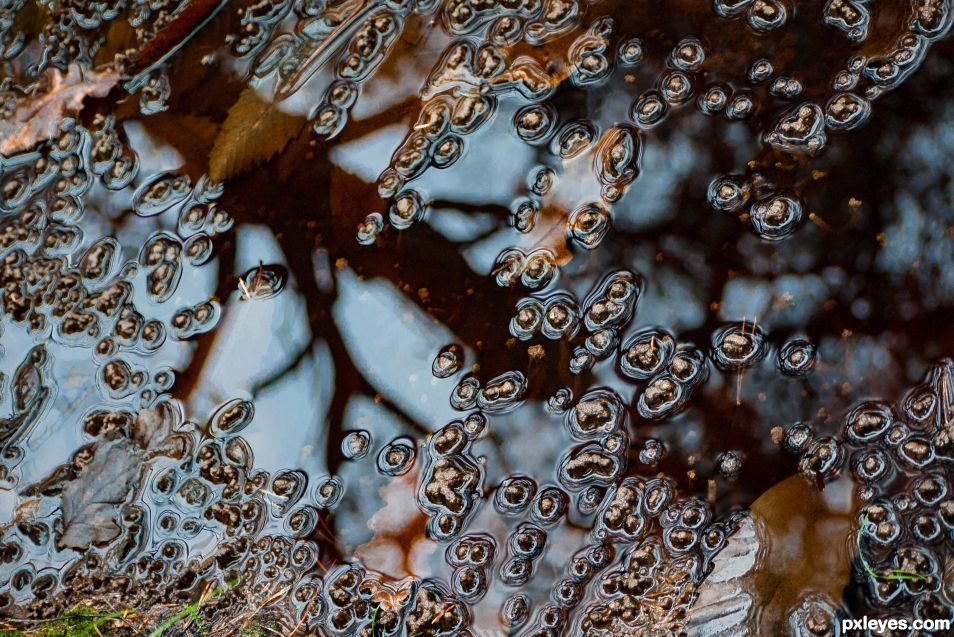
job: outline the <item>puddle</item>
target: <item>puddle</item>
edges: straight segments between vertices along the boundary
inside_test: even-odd
[[[680,0],[668,3],[564,0],[302,0],[97,3],[6,3],[0,13],[0,628],[28,634],[80,607],[104,634],[445,636],[838,635],[841,618],[954,619],[950,577],[954,441],[954,190],[951,1],[794,3],[789,0]]]

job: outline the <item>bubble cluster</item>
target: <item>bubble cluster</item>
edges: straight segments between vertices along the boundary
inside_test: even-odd
[[[448,563],[456,568],[451,578],[454,592],[467,602],[472,603],[479,601],[486,592],[489,580],[489,567],[493,564],[496,548],[496,544],[492,537],[482,534],[469,534],[460,537],[447,547],[446,558]]]
[[[14,493],[16,519],[0,531],[0,611],[23,617],[52,617],[78,601],[120,599],[132,608],[170,608],[241,580],[238,593],[215,596],[201,613],[229,619],[256,605],[256,617],[284,634],[326,629],[337,635],[469,636],[484,629],[491,601],[506,632],[533,636],[680,633],[699,584],[735,526],[726,508],[751,504],[750,470],[799,473],[818,489],[833,482],[852,486],[850,611],[879,616],[902,606],[918,617],[952,616],[944,575],[954,518],[948,466],[954,455],[952,364],[947,360],[897,400],[855,402],[862,389],[836,377],[841,370],[902,356],[911,370],[937,348],[916,349],[904,330],[888,331],[855,299],[882,301],[890,320],[907,321],[917,300],[859,293],[897,240],[877,234],[870,251],[824,262],[818,256],[889,217],[890,205],[850,206],[853,218],[842,230],[817,198],[854,167],[844,139],[871,119],[875,102],[910,78],[954,20],[947,0],[919,0],[887,8],[862,0],[828,0],[807,14],[785,0],[719,0],[642,20],[652,9],[564,0],[390,0],[379,2],[125,3],[70,1],[0,7],[0,52],[11,74],[0,82],[0,125],[19,127],[24,104],[46,104],[55,124],[34,141],[32,122],[2,141],[24,147],[0,157],[0,308],[4,333],[0,379],[0,486]],[[221,396],[198,379],[211,336],[228,331],[234,306],[297,316],[291,296],[305,299],[306,331],[314,340],[290,362],[334,371],[334,395],[315,390],[329,434],[321,470],[256,466],[251,442],[273,428],[267,378]],[[380,388],[377,363],[351,365],[343,271],[386,279],[453,331],[422,346],[423,366],[406,375],[407,394]],[[222,96],[246,82],[265,110],[247,132],[274,116],[302,123],[266,156],[215,183],[194,168],[209,156],[194,128],[221,136],[240,107],[207,103],[205,87]],[[808,592],[785,612],[793,634],[828,634],[845,608]],[[419,258],[440,278],[446,258],[459,256],[470,269],[459,298],[464,317],[428,296],[456,285],[420,286]],[[840,39],[834,69],[810,69],[792,43],[808,21]],[[369,179],[335,155],[372,132],[394,126]],[[50,437],[68,446],[66,461],[32,484],[18,483],[34,467],[31,446]],[[425,528],[449,567],[432,579],[401,575],[421,568],[416,538]],[[418,371],[463,415],[435,431]],[[270,229],[285,258],[269,264],[248,253],[255,227]],[[735,313],[738,289],[766,301],[756,322],[717,324]],[[727,145],[698,171],[684,166],[704,136]],[[314,167],[298,221],[285,220],[288,201],[306,192],[288,173]],[[352,390],[395,418],[352,419]],[[412,524],[393,536],[382,521],[407,496]],[[713,210],[702,233],[692,233],[694,196],[704,192]],[[371,569],[382,545],[405,550],[386,575]],[[263,205],[244,211],[241,199],[267,181]],[[898,162],[916,191],[930,171]],[[359,207],[342,225],[336,218],[342,193]],[[723,230],[737,222],[755,231],[734,243]],[[878,371],[865,378],[864,395],[886,386]],[[692,251],[693,241],[723,253],[709,261]],[[649,204],[658,190],[674,195],[659,211]],[[791,409],[798,420],[783,428],[774,420]],[[357,260],[341,236],[366,246]],[[713,441],[710,421],[731,424]],[[778,448],[757,444],[769,427]],[[249,136],[234,158],[262,143]],[[930,105],[898,100],[918,115]],[[348,180],[376,182],[364,194]],[[742,372],[756,389],[741,394]],[[526,162],[512,172],[505,154]],[[168,131],[172,114],[188,125]],[[709,362],[727,376],[709,379]],[[381,516],[365,505],[382,498]]]
[[[431,536],[440,540],[451,539],[460,534],[477,503],[483,477],[483,471],[470,452],[472,438],[461,421],[453,421],[431,436],[427,446],[428,454],[423,468],[419,492],[420,503],[429,512],[428,531]]]
[[[545,287],[552,281],[557,272],[555,255],[549,249],[539,248],[526,253],[518,248],[514,248],[503,252],[498,256],[493,271],[497,283],[502,287],[511,287],[519,283],[529,289],[537,289]]]
[[[708,378],[708,361],[704,354],[691,343],[678,345],[673,336],[661,329],[648,329],[636,333],[622,345],[618,365],[624,374],[641,384],[634,398],[636,410],[641,417],[648,420],[660,420],[670,417],[685,408],[696,389]]]
[[[627,478],[609,494],[599,514],[593,533],[595,539],[621,538],[630,546],[623,557],[620,569],[607,572],[597,581],[602,599],[587,606],[579,620],[579,629],[583,635],[621,634],[653,629],[663,617],[670,617],[674,627],[679,624],[675,616],[686,602],[683,598],[687,587],[692,587],[704,577],[705,562],[721,549],[725,542],[727,530],[723,523],[711,523],[711,514],[703,503],[696,500],[679,498],[672,483],[664,479]],[[654,617],[649,608],[661,611],[662,615]]]

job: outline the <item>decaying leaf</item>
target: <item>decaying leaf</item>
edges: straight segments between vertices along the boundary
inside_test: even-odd
[[[200,31],[216,14],[221,9],[228,4],[227,0],[195,0],[184,4],[175,16],[151,39],[136,54],[132,68],[134,72],[139,73],[159,65],[171,56]],[[137,84],[135,80],[131,84]]]
[[[26,36],[30,39],[34,38],[39,35],[50,19],[48,7],[39,2],[26,2],[20,9],[16,11],[12,26],[10,28],[9,32],[13,34],[17,34]]]
[[[750,517],[743,522],[714,561],[713,570],[699,587],[699,594],[689,614],[688,623],[689,633],[703,637],[725,637],[743,634],[787,634],[788,614],[806,599],[841,599],[843,590],[850,578],[849,538],[851,531],[852,494],[850,481],[837,481],[820,491],[796,474],[769,489],[752,505]]]
[[[58,542],[60,546],[84,550],[93,545],[102,545],[115,539],[120,533],[120,507],[139,486],[146,464],[147,453],[161,446],[169,431],[168,407],[140,409],[131,432],[131,437],[99,442],[96,446],[93,458],[75,477],[65,483],[61,495],[63,533]]]
[[[137,483],[143,467],[142,460],[135,445],[127,440],[120,440],[97,448],[94,458],[82,471],[76,479],[67,483],[62,494],[62,513],[64,532],[58,543],[63,547],[81,549],[111,541],[120,534],[118,505],[124,502]]]
[[[301,130],[306,120],[303,116],[286,113],[275,104],[264,101],[253,88],[246,88],[230,110],[210,154],[210,178],[216,182],[224,181],[247,170],[279,153]]]
[[[31,148],[37,143],[56,134],[59,123],[64,117],[77,115],[81,110],[84,99],[90,96],[101,97],[107,95],[119,79],[119,74],[113,69],[83,73],[78,66],[69,66],[69,72],[65,74],[54,70],[49,91],[42,95],[23,98],[12,117],[8,119],[0,119],[0,153],[8,156],[19,151]]]

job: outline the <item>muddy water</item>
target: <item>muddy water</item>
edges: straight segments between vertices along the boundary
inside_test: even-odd
[[[202,624],[187,618],[173,627],[184,634],[473,635],[835,634],[839,619],[854,617],[954,618],[949,570],[954,508],[950,493],[954,403],[954,263],[950,158],[954,152],[949,2],[777,1],[584,2],[556,0],[218,3],[15,3],[1,10],[0,271],[0,617],[22,630],[77,606],[130,609],[137,619],[107,624],[114,634],[147,634],[187,603],[201,601]]]

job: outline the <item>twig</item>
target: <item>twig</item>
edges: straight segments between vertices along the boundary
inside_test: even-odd
[[[294,637],[298,630],[305,621],[307,617],[309,611],[320,589],[321,588],[316,586],[314,591],[311,596],[308,603],[302,613],[302,617],[293,629],[289,634],[288,637]]]

